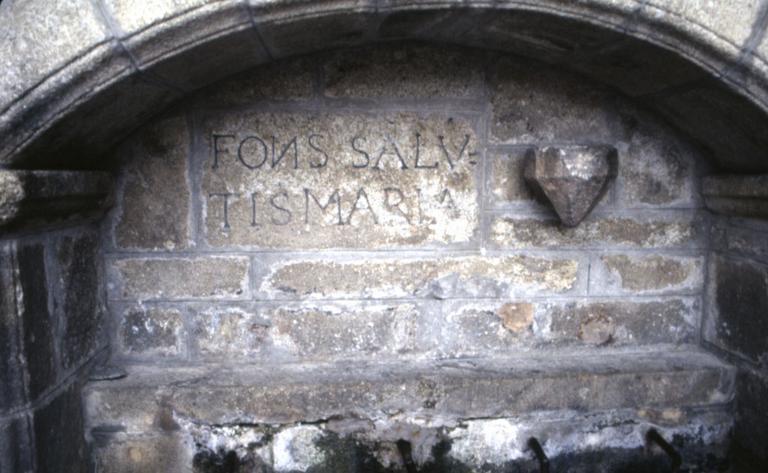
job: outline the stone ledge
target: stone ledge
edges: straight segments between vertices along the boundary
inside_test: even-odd
[[[22,171],[0,170],[0,229],[6,230],[32,226],[43,226],[78,215],[84,215],[103,212],[110,205],[113,182],[110,174],[97,172],[47,171]]]
[[[221,425],[244,423],[284,424],[336,418],[374,419],[400,413],[445,421],[461,419],[514,416],[522,413],[566,409],[584,411],[608,409],[632,409],[721,405],[732,401],[735,370],[711,355],[700,351],[662,350],[594,352],[573,350],[544,354],[491,359],[465,359],[387,363],[359,363],[220,366],[166,366],[138,365],[128,366],[128,377],[120,381],[91,383],[84,393],[90,428],[120,431],[129,434],[165,430],[179,422]]]
[[[768,175],[738,176],[712,176],[704,178],[702,184],[702,193],[704,197],[704,202],[707,208],[715,213],[733,216],[738,216],[763,219],[768,219]]]

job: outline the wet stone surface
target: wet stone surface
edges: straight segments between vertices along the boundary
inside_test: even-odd
[[[201,156],[201,193],[205,238],[212,247],[287,248],[370,248],[471,242],[478,225],[478,188],[476,176],[480,161],[477,138],[471,120],[458,114],[417,114],[401,113],[376,115],[359,113],[255,113],[214,116],[203,124],[205,156]]]

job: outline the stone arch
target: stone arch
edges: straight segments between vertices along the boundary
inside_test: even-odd
[[[0,9],[0,21],[7,25],[0,50],[6,62],[0,105],[0,155],[6,166],[17,168],[104,168],[110,165],[100,158],[109,147],[144,120],[188,92],[232,73],[276,59],[328,48],[399,39],[416,39],[484,47],[527,55],[586,73],[643,101],[702,143],[721,167],[735,171],[754,171],[768,169],[763,150],[767,141],[764,112],[768,107],[768,47],[763,38],[768,15],[760,2],[727,1],[713,7],[685,2],[588,0],[583,2],[541,1],[396,1],[374,0],[320,2],[198,1],[134,5],[129,2],[96,0],[76,7],[63,2],[6,2]]]

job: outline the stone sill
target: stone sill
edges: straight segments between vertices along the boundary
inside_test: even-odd
[[[343,417],[370,419],[399,412],[443,420],[513,416],[529,412],[571,409],[580,411],[676,407],[702,407],[727,404],[732,400],[735,370],[712,355],[692,347],[676,351],[650,351],[604,350],[599,353],[565,351],[494,359],[465,359],[378,363],[351,362],[331,364],[248,365],[232,366],[213,365],[191,366],[132,365],[127,367],[129,375],[121,380],[90,383],[84,391],[91,429],[118,429],[128,434],[152,432],[157,428],[156,419],[167,417],[203,424],[222,425],[241,423],[256,424],[285,424]]]

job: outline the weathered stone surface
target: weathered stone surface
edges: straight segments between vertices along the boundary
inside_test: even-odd
[[[120,345],[124,354],[146,357],[163,356],[179,356],[185,354],[186,342],[183,324],[183,315],[178,309],[155,307],[132,307],[122,310],[119,335]]]
[[[707,208],[716,213],[720,214],[764,219],[768,219],[768,175],[760,175],[758,176],[712,176],[704,178],[702,182],[702,192]]]
[[[123,147],[121,151],[127,164],[120,182],[118,200],[120,204],[113,213],[114,244],[120,249],[158,249],[170,250],[188,248],[191,244],[189,222],[190,194],[187,181],[187,158],[190,140],[185,117],[181,116],[159,121],[135,134]]]
[[[4,72],[0,78],[0,111],[4,111],[13,101],[38,84],[42,78],[63,66],[73,58],[81,56],[93,47],[106,41],[109,35],[106,26],[101,22],[97,8],[91,4],[78,5],[64,0],[56,0],[48,2],[9,2],[4,6],[1,17],[5,25],[0,41],[0,57],[4,58]],[[39,47],[44,43],[48,47]]]
[[[179,471],[178,467],[161,459],[163,450],[186,471],[213,473],[227,468],[231,471],[257,471],[330,473],[349,472],[384,473],[403,471],[402,458],[397,447],[397,440],[408,439],[417,471],[456,473],[475,471],[534,473],[540,470],[526,445],[530,436],[546,440],[545,446],[555,471],[588,471],[596,473],[611,473],[619,471],[666,471],[668,461],[663,452],[644,448],[644,435],[651,426],[658,429],[664,438],[675,439],[676,448],[694,470],[706,471],[724,459],[729,432],[733,423],[728,411],[720,407],[704,411],[676,409],[679,419],[659,423],[643,414],[650,410],[625,410],[585,414],[576,412],[557,411],[504,418],[476,419],[436,426],[416,419],[396,420],[397,414],[376,421],[330,420],[307,425],[280,425],[247,424],[226,426],[198,424],[182,419],[179,432],[172,434],[121,435],[99,450],[99,465],[105,473],[133,471]],[[594,439],[609,439],[611,447],[595,451]],[[98,437],[109,437],[97,431]]]
[[[612,293],[629,294],[664,293],[697,293],[703,286],[703,262],[701,257],[687,257],[652,255],[612,254],[601,256],[593,261],[590,274],[590,294],[608,294]]]
[[[710,304],[711,313],[705,329],[706,339],[730,351],[742,354],[755,362],[768,365],[768,318],[764,315],[768,313],[768,266],[746,260],[717,256],[712,259],[710,272],[713,276],[714,284],[710,289],[712,300]]]
[[[312,260],[275,263],[261,283],[260,290],[266,294],[276,296],[346,298],[367,297],[365,298],[419,296],[441,299],[460,296],[487,296],[498,297],[523,291],[534,293],[565,293],[579,289],[579,259],[549,258],[521,255],[493,257],[469,256],[464,257],[379,259],[347,261]]]
[[[736,389],[736,409],[735,442],[736,450],[745,465],[750,464],[754,467],[759,467],[768,461],[768,452],[764,449],[768,439],[768,378],[765,374],[748,369],[740,369],[737,376]]]
[[[736,173],[766,173],[765,167],[759,164],[768,143],[768,130],[759,123],[762,114],[752,108],[747,98],[731,95],[726,85],[712,80],[706,80],[672,94],[659,97],[655,100],[655,109],[661,116],[674,122],[679,129],[691,136],[697,136],[698,141],[709,149],[717,166]]]
[[[15,418],[0,422],[0,471],[6,472],[29,472],[34,471],[34,441],[30,426],[30,422],[27,415],[22,415]]]
[[[613,173],[611,160],[615,157],[616,150],[608,146],[581,146],[555,147],[549,146],[534,151],[526,157],[525,178],[527,184],[548,200],[564,225],[570,227],[578,225],[589,213],[606,191]]]
[[[189,449],[184,447],[184,440],[180,436],[169,433],[159,435],[122,439],[97,431],[93,434],[97,443],[92,454],[95,471],[110,473],[162,472],[173,473],[182,473],[191,471],[192,459],[189,453]]]
[[[0,227],[13,228],[46,225],[78,216],[91,216],[103,212],[111,202],[112,180],[108,174],[95,172],[49,171],[22,171],[0,170]]]
[[[233,307],[212,308],[201,310],[194,318],[194,335],[200,355],[207,358],[257,357],[284,361],[289,359],[316,360],[390,356],[415,351],[418,347],[422,352],[426,346],[416,346],[419,312],[413,304],[336,304],[263,306],[250,310]]]
[[[610,94],[587,84],[563,72],[541,66],[533,68],[528,61],[504,59],[498,62],[490,75],[489,84],[493,114],[490,125],[492,141],[513,144],[524,144],[562,142],[583,142],[586,135],[591,142],[613,143],[618,135],[620,124],[615,121]]]
[[[711,243],[714,250],[736,254],[752,260],[768,263],[768,225],[759,225],[755,227],[738,227],[726,221],[715,221],[711,230]]]
[[[478,144],[470,121],[456,114],[433,114],[422,117],[404,113],[379,116],[359,113],[316,114],[312,113],[255,113],[212,117],[203,127],[207,144],[206,157],[201,165],[204,230],[207,243],[216,247],[293,248],[370,248],[442,243],[467,243],[473,238],[478,222],[478,195],[476,179]]]
[[[87,446],[85,442],[84,423],[80,385],[74,383],[56,397],[47,405],[34,412],[32,421],[36,445],[36,471],[43,473],[58,473],[64,471],[75,473],[85,473],[89,471],[89,464]]]
[[[196,0],[183,0],[179,2],[154,1],[144,4],[121,0],[107,0],[104,10],[118,26],[122,35],[123,43],[139,66],[154,76],[162,77],[164,81],[186,90],[193,90],[214,80],[219,79],[266,61],[268,56],[252,28],[252,23],[246,8],[237,2],[231,1],[204,2]],[[200,57],[208,57],[210,62],[206,66]]]
[[[278,61],[260,66],[234,75],[202,89],[187,99],[191,108],[209,108],[231,106],[243,106],[252,105],[260,101],[307,100],[314,96],[316,79],[320,68],[317,60],[311,57],[303,57],[295,59]]]
[[[703,406],[728,402],[732,396],[734,370],[711,356],[700,352],[616,352],[594,356],[572,353],[548,353],[544,356],[456,361],[391,362],[375,366],[365,363],[265,366],[252,364],[224,367],[133,367],[127,379],[89,384],[85,397],[91,427],[121,427],[127,434],[153,431],[158,414],[172,409],[175,419],[193,421],[199,424],[308,422],[340,416],[368,418],[379,413],[411,412],[448,419],[507,416],[552,409],[592,410],[618,408],[651,408]]]
[[[697,203],[695,196],[696,190],[694,160],[695,153],[684,143],[663,127],[652,124],[646,119],[640,119],[626,149],[619,153],[618,181],[618,202],[625,207],[693,206]]]
[[[54,327],[48,304],[49,293],[48,288],[48,277],[45,259],[45,247],[39,242],[19,246],[16,255],[17,261],[18,287],[16,297],[20,301],[18,308],[23,328],[22,335],[28,380],[28,400],[36,399],[56,382],[58,365],[56,355]]]
[[[642,96],[665,90],[665,89],[703,79],[707,76],[707,72],[674,52],[660,48],[645,41],[626,37],[610,42],[610,47],[604,48],[578,60],[570,62],[570,66],[579,72],[589,77],[611,85],[629,96]]]
[[[665,343],[693,343],[696,339],[700,308],[695,300],[683,299],[664,299],[648,301],[583,301],[572,303],[545,305],[543,338],[556,342],[576,342],[599,346],[611,344],[619,345]]]
[[[420,46],[394,46],[363,50],[358,54],[346,51],[335,56],[325,65],[325,94],[332,97],[349,97],[366,98],[381,97],[398,98],[415,97],[424,98],[445,97],[453,99],[458,98],[479,97],[483,91],[482,56],[477,54],[470,54],[466,51]]]
[[[206,257],[172,258],[130,258],[114,260],[109,267],[114,282],[110,285],[110,299],[131,299],[148,300],[152,299],[241,298],[247,296],[249,260],[243,257],[207,256]]]
[[[55,295],[55,307],[59,308],[56,314],[62,329],[60,348],[61,361],[64,368],[70,368],[84,361],[97,350],[107,344],[104,329],[106,308],[104,298],[103,279],[99,238],[94,231],[78,235],[66,235],[59,238],[54,245],[58,276],[57,281],[58,289]]]
[[[715,3],[705,2],[692,2],[684,0],[650,0],[643,5],[647,15],[662,21],[668,22],[669,28],[688,34],[695,34],[715,48],[726,51],[732,51],[746,44],[748,39],[753,33],[754,24],[761,13],[761,3],[754,1],[728,0],[721,0]]]
[[[600,247],[645,248],[664,248],[697,246],[701,237],[699,223],[692,215],[677,215],[626,217],[614,216],[592,216],[576,228],[563,228],[554,221],[530,218],[496,217],[491,221],[490,240],[501,247],[508,248]]]
[[[571,345],[642,345],[660,343],[689,343],[694,341],[699,321],[699,304],[693,299],[669,298],[649,301],[592,299],[583,299],[559,301],[524,300],[502,303],[495,301],[459,301],[443,303],[439,348],[446,356],[487,356],[500,353],[512,353],[524,349]]]
[[[325,49],[331,50],[340,47],[357,45],[373,38],[374,26],[378,23],[373,14],[376,8],[374,2],[367,0],[335,0],[327,4],[316,4],[304,1],[288,3],[258,0],[249,0],[256,25],[265,44],[274,57],[283,57],[302,54]]]
[[[525,157],[529,149],[525,148],[504,153],[500,152],[489,152],[491,163],[491,175],[489,181],[491,204],[498,207],[506,204],[533,203],[534,195],[524,181]]]
[[[1,243],[0,248],[0,377],[3,381],[0,385],[0,413],[26,403],[24,369],[18,361],[22,358],[23,343],[20,337],[22,326],[16,298],[16,284],[13,261],[15,254],[15,249],[11,243]],[[4,455],[0,452],[0,466]]]

